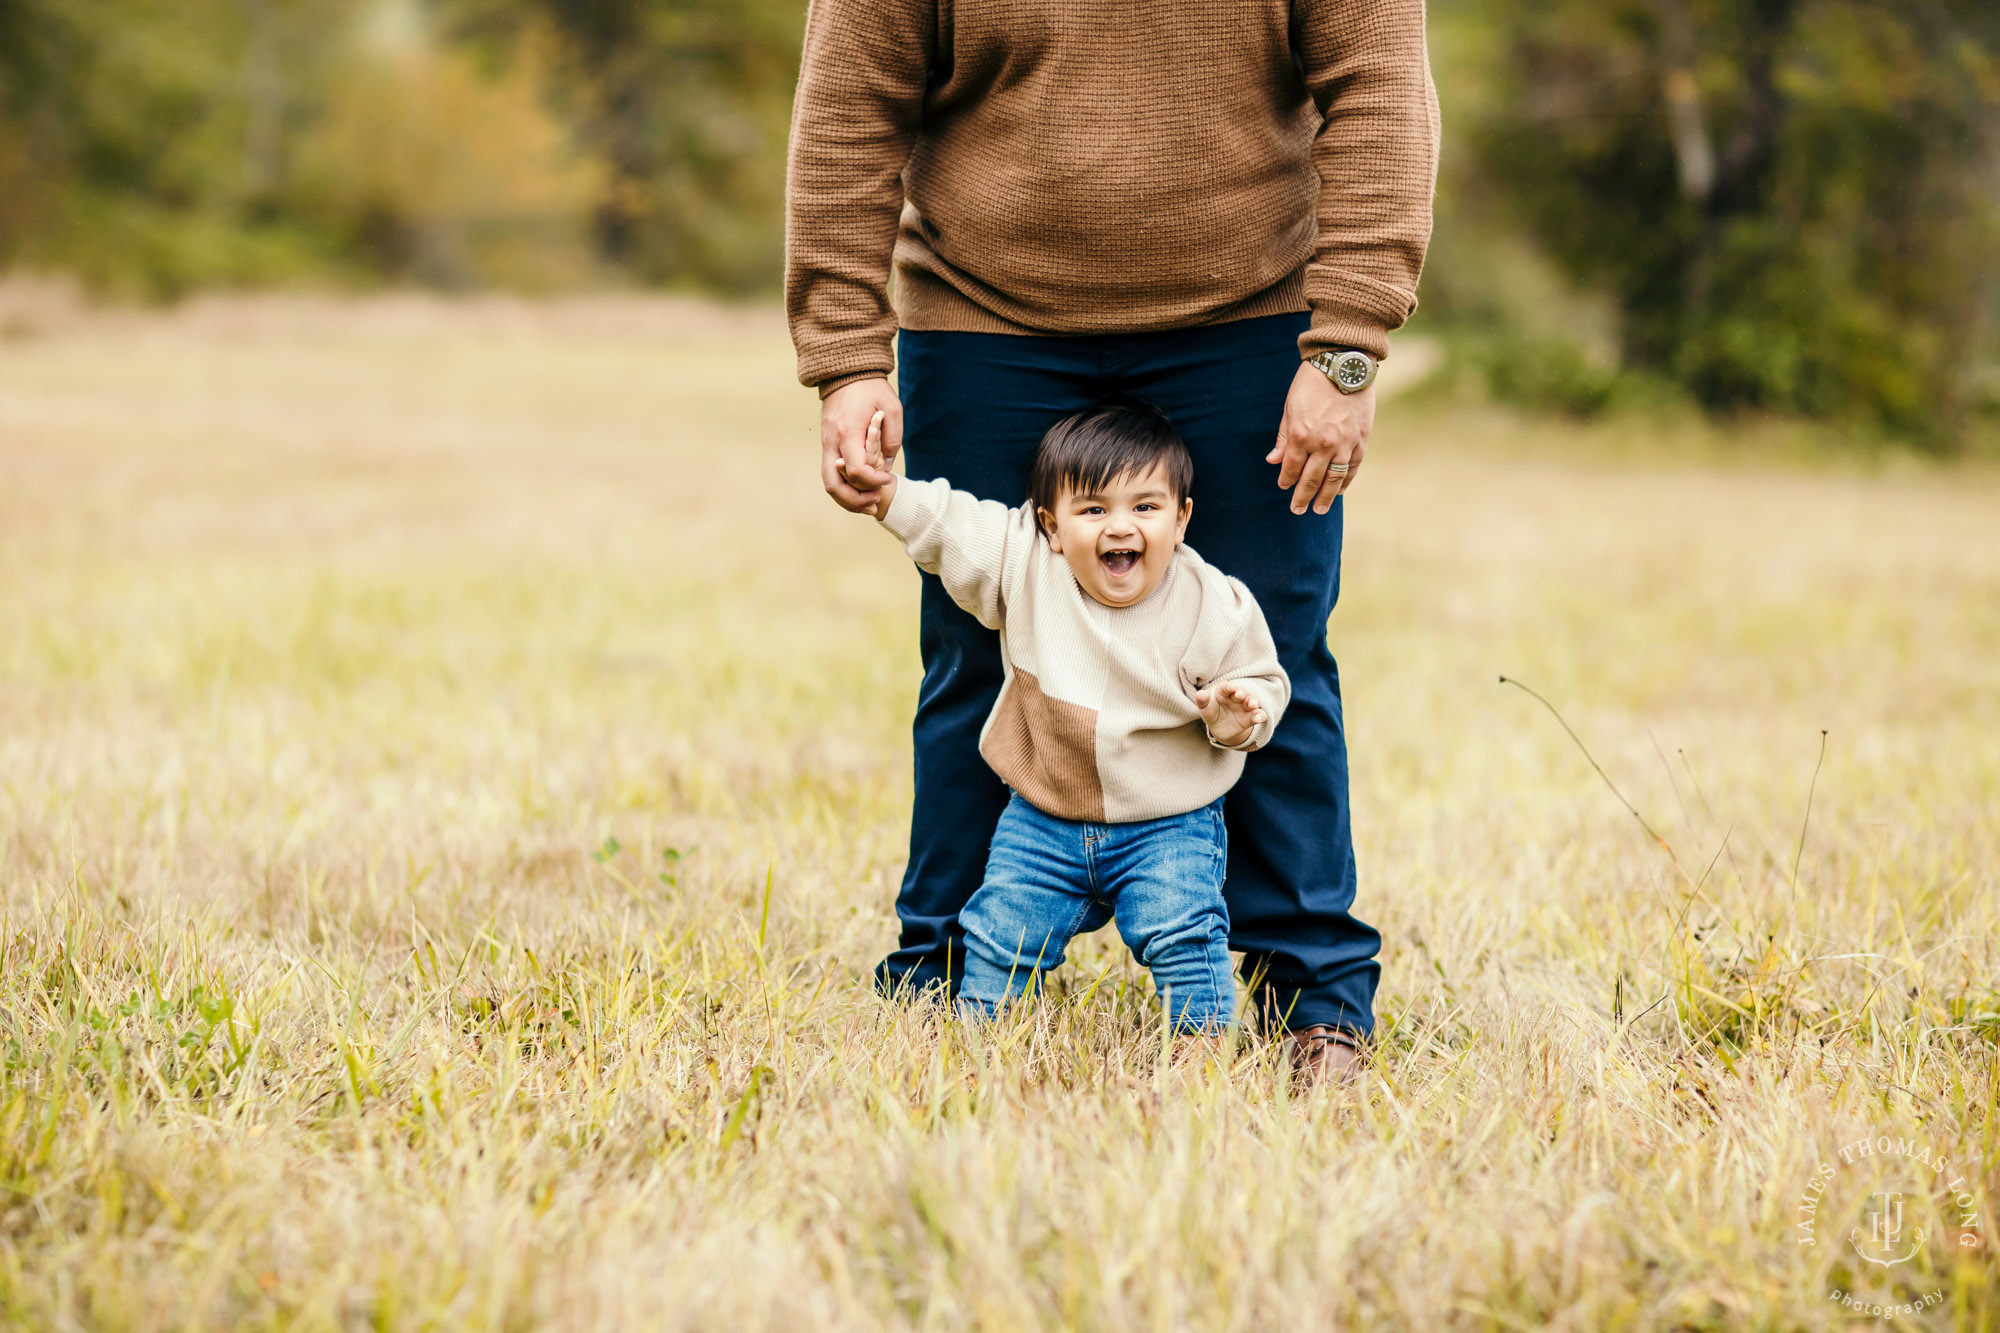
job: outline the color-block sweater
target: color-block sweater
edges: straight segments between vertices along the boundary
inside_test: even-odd
[[[938,576],[956,603],[1000,635],[1006,672],[1001,693],[981,732],[980,753],[1003,780],[1026,800],[1059,819],[1130,823],[1199,809],[1228,791],[1241,775],[1246,753],[1267,743],[1289,700],[1290,688],[1261,609],[1246,588],[1181,545],[1155,590],[1132,606],[1112,608],[1089,597],[1037,528],[1032,508],[975,499],[943,482],[899,479],[884,524],[921,568]],[[1226,683],[1239,684],[1261,704],[1268,719],[1236,748],[1214,744],[1194,702],[1194,692]]]
[[[1178,328],[1311,309],[1301,355],[1347,346],[1385,356],[1388,332],[1409,317],[1430,232],[1439,127],[1427,59],[1423,0],[811,0],[793,121],[787,189],[787,303],[802,382],[822,390],[890,371],[896,328],[1075,335]]]

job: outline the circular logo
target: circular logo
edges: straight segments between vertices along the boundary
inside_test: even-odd
[[[1794,1235],[1798,1245],[1824,1251],[1831,1270],[1827,1297],[1853,1315],[1885,1319],[1921,1313],[1944,1303],[1943,1271],[1955,1253],[1969,1254],[1983,1246],[1978,1200],[1968,1174],[1918,1136],[1879,1134],[1842,1144],[1818,1164],[1800,1195]]]

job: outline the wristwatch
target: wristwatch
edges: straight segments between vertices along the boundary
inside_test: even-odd
[[[1378,371],[1378,362],[1364,351],[1350,350],[1323,352],[1311,358],[1309,362],[1327,376],[1336,388],[1345,395],[1359,393],[1373,383]]]

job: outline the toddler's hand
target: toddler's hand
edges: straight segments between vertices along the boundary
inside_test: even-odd
[[[878,475],[871,477],[850,477],[844,461],[837,463],[839,473],[852,484],[877,489],[880,493],[876,502],[863,511],[879,520],[885,516],[894,493],[895,479],[889,468],[883,445],[884,412],[876,411],[870,419],[864,445],[864,464]],[[886,483],[879,478],[888,477]]]
[[[1203,689],[1196,692],[1194,699],[1211,737],[1217,744],[1227,747],[1240,745],[1268,720],[1268,714],[1249,692],[1240,685],[1225,684],[1213,689]]]

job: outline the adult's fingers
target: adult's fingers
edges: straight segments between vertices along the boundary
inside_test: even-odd
[[[1306,461],[1300,473],[1297,486],[1293,493],[1290,506],[1293,514],[1304,514],[1314,502],[1328,477],[1328,467],[1334,461],[1330,450],[1314,451]]]
[[[903,422],[900,401],[893,395],[888,395],[880,410],[884,413],[882,437],[883,457],[892,464],[902,447]]]
[[[1266,461],[1279,463],[1280,469],[1277,485],[1282,489],[1289,488],[1296,484],[1309,457],[1309,450],[1299,443],[1286,422],[1281,427],[1276,444]]]
[[[1315,513],[1323,515],[1329,511],[1334,501],[1342,492],[1352,474],[1351,451],[1336,451],[1328,456],[1328,465],[1322,483],[1313,500],[1311,507]]]
[[[879,411],[884,417],[883,455],[891,458],[901,442],[901,407],[885,379],[869,379],[846,385],[826,397],[821,409],[822,484],[831,498],[853,512],[868,512],[880,496],[877,487],[888,484],[894,473],[870,465],[868,454],[869,423]]]
[[[859,432],[842,428],[838,443],[837,456],[844,465],[845,478],[852,482],[858,481],[871,492],[888,481],[892,474],[871,464],[868,460],[867,437],[867,424],[864,420]]]
[[[1346,473],[1328,478],[1330,482],[1337,481],[1337,487],[1323,488],[1320,512],[1325,513],[1331,506],[1332,500],[1342,494],[1353,485],[1363,462],[1366,450],[1365,443],[1357,442],[1344,460],[1347,465]]]
[[[880,495],[877,489],[856,487],[841,475],[839,468],[840,455],[833,451],[825,451],[822,460],[822,476],[825,491],[840,506],[852,512],[866,513]]]
[[[903,420],[900,400],[887,388],[886,381],[872,381],[879,392],[867,395],[846,404],[835,424],[844,455],[850,442],[864,449],[871,424],[877,415],[881,416],[881,442],[883,458],[892,464],[902,445]]]
[[[1326,466],[1322,481],[1312,499],[1311,506],[1314,512],[1322,515],[1329,512],[1335,499],[1339,498],[1353,483],[1365,454],[1365,443],[1357,441],[1344,449],[1332,449],[1325,457]]]

